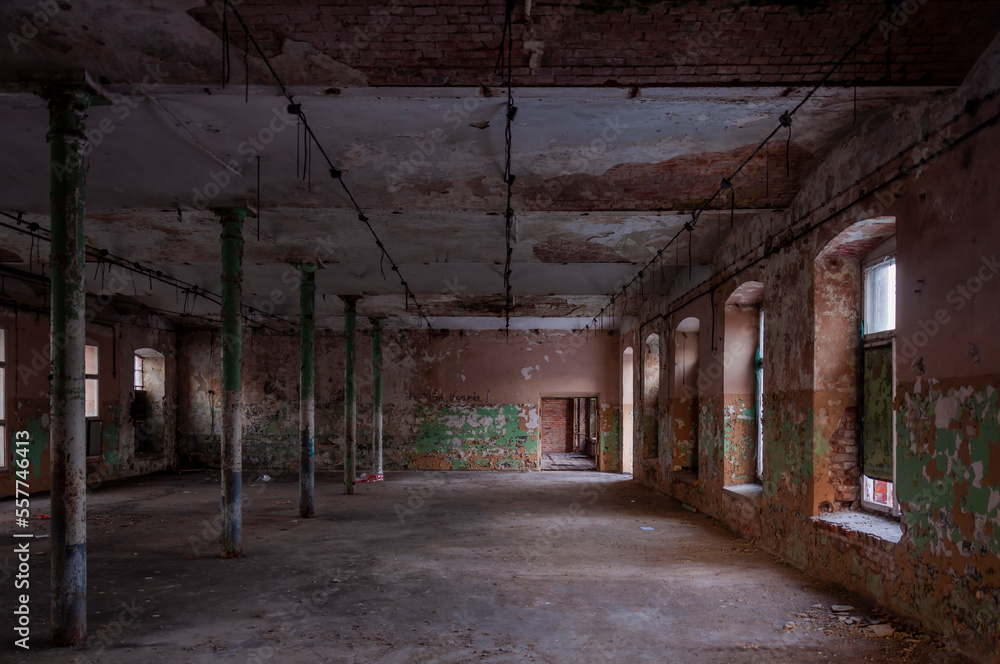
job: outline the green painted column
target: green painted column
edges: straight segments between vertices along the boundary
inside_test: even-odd
[[[248,212],[245,208],[219,208],[214,210],[222,222],[221,244],[222,264],[222,301],[221,322],[223,339],[221,380],[222,386],[221,484],[221,514],[222,518],[221,541],[221,557],[236,558],[242,555],[242,308],[243,247],[242,222]]]
[[[315,280],[316,265],[300,265],[300,378],[300,471],[299,475],[300,513],[301,518],[310,518],[314,516],[314,454],[315,420]]]
[[[357,434],[356,417],[357,413],[356,394],[355,367],[356,307],[358,296],[342,296],[345,303],[345,444],[344,448],[345,482],[345,494],[351,494],[355,492],[357,446]]]
[[[91,95],[82,89],[67,88],[54,90],[49,96],[50,131],[47,136],[51,157],[50,190],[51,220],[51,334],[49,447],[51,472],[51,629],[53,643],[58,646],[83,646],[87,638],[86,599],[87,554],[86,547],[86,417],[84,364],[85,342],[85,154],[87,143],[85,136],[85,113],[92,100]]]
[[[370,318],[373,328],[373,434],[374,466],[373,475],[377,477],[383,475],[383,377],[382,354],[382,343],[383,321],[379,318]]]

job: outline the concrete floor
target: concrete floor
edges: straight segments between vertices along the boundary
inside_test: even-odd
[[[956,663],[970,661],[896,622],[896,633],[879,639],[843,622],[828,609],[833,603],[856,606],[848,615],[878,620],[863,600],[812,581],[708,520],[620,475],[591,473],[389,472],[385,483],[359,484],[357,496],[344,496],[336,476],[318,476],[317,518],[309,522],[296,518],[297,484],[294,475],[245,484],[244,558],[229,561],[217,558],[218,480],[208,473],[152,477],[92,492],[89,501],[89,606],[91,647],[86,653],[48,648],[48,541],[35,541],[32,573],[34,644],[31,653],[15,652],[11,644],[12,579],[6,577],[0,597],[3,631],[0,661],[133,663],[270,662],[544,662],[548,663],[613,662],[879,662]],[[4,555],[9,562],[11,501],[3,501]],[[48,512],[48,499],[35,498],[32,513]],[[47,532],[47,521],[34,521],[35,532]]]

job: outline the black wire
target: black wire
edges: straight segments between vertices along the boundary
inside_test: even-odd
[[[765,200],[769,202],[769,142],[765,142]]]
[[[101,265],[103,270],[106,264],[127,270],[133,274],[137,274],[145,276],[180,290],[192,289],[201,293],[210,301],[221,306],[221,295],[202,288],[195,284],[164,274],[160,271],[144,266],[138,262],[129,260],[111,253],[104,249],[100,249],[87,245],[84,250]],[[51,242],[50,231],[36,223],[32,222],[27,229],[0,221],[0,227],[9,229],[19,233],[31,236],[33,240],[38,239],[40,251],[40,241]],[[279,316],[269,313],[247,304],[241,304],[246,310],[283,322],[289,322]],[[18,217],[4,211],[0,210],[0,215],[21,223]],[[276,332],[280,331],[269,327]]]
[[[304,114],[298,114],[307,138],[311,146],[317,148],[326,164],[332,177],[339,182],[344,192],[357,212],[359,220],[365,224],[377,243],[381,242],[380,238],[370,224],[361,207],[346,184],[339,169],[335,167],[332,161],[310,126]],[[298,106],[267,56],[235,6],[230,6],[230,10],[243,29],[279,87],[290,106]],[[401,285],[408,290],[397,265],[387,250],[383,248],[383,254],[399,277]],[[433,330],[433,326],[424,312],[422,307],[412,295],[412,290],[409,295],[414,301],[419,317],[427,324],[429,330]]]
[[[1000,125],[1000,108],[996,113],[957,137],[948,139],[942,148],[921,158],[910,166],[898,170],[892,177],[858,195],[838,208],[832,209],[822,217],[806,226],[783,242],[773,245],[772,253],[797,241],[863,201],[874,196],[898,181],[903,180],[986,129]],[[791,223],[792,227],[828,206],[829,202],[854,189],[864,179],[862,178],[832,196],[812,209],[804,212]],[[893,161],[930,139],[916,141],[905,148],[895,157],[871,170],[865,178],[873,176],[887,168]],[[732,260],[728,265],[722,267],[716,277],[726,272],[768,243],[764,242]],[[950,121],[937,128],[936,134],[943,132],[963,116],[971,114],[966,106],[966,110],[958,112]],[[726,277],[728,279],[743,272],[767,257],[768,253],[764,253]],[[693,290],[675,300],[676,304],[667,315],[690,303]],[[1000,90],[994,90],[982,97],[990,99],[1000,94]],[[640,325],[640,329],[644,326],[651,321],[646,321]],[[711,290],[718,287],[709,282]]]
[[[864,34],[854,43],[813,88],[789,111],[785,111],[779,119],[779,125],[774,129],[767,136],[735,170],[725,181],[732,181],[758,152],[763,149],[781,128],[787,127],[789,131],[788,143],[786,143],[786,170],[788,166],[788,152],[791,135],[791,119],[806,102],[814,96],[817,91],[825,85],[830,78],[864,42],[868,40],[890,11],[888,7]],[[692,229],[697,223],[701,214],[708,209],[721,192],[724,186],[720,185],[706,202],[693,213]],[[668,248],[676,242],[680,234],[686,228],[682,228],[674,234],[663,248]],[[655,258],[654,255],[641,269],[648,267]],[[630,284],[635,281],[634,277]]]
[[[257,154],[257,203],[256,208],[257,206],[256,214],[257,212],[256,227],[257,241],[260,242],[260,223],[262,214],[260,200],[261,202],[261,156]]]
[[[511,163],[512,143],[512,123],[517,111],[513,103],[512,86],[512,62],[513,40],[512,15],[514,0],[507,0],[505,7],[504,26],[501,41],[501,49],[498,59],[503,65],[502,76],[507,87],[507,100],[505,134],[505,155],[504,178],[507,187],[505,215],[505,259],[504,280],[505,302],[505,331],[509,338],[510,319],[512,304],[511,270],[513,225],[514,215],[512,205],[512,189],[515,177],[512,173]]]
[[[223,4],[222,23],[222,60],[223,70],[222,87],[224,87],[230,82],[231,68],[229,42],[229,35],[227,14],[228,15],[229,0],[224,0]]]
[[[245,103],[248,103],[249,91],[249,65],[248,61],[249,51],[249,36],[245,32],[244,58],[245,74]]]

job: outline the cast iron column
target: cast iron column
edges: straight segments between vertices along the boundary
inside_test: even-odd
[[[383,475],[383,378],[382,355],[382,318],[370,318],[373,328],[373,447],[375,457],[373,475],[378,477]]]
[[[51,622],[52,640],[56,646],[83,645],[87,637],[86,606],[86,451],[85,426],[86,416],[84,366],[85,342],[85,241],[84,228],[85,206],[85,110],[93,98],[83,89],[66,88],[55,91],[49,96],[50,130],[47,136],[51,157],[50,190],[51,222],[51,307],[50,328],[51,356],[49,445],[51,470]]]
[[[223,341],[222,354],[222,425],[221,448],[221,496],[222,504],[221,557],[236,558],[242,556],[242,370],[242,267],[243,249],[242,222],[248,211],[243,208],[223,208],[214,210],[220,218],[222,225],[221,243],[222,257],[222,304],[221,321]]]
[[[300,283],[300,459],[299,489],[300,495],[300,517],[305,518],[314,517],[314,478],[315,392],[315,277],[316,265],[300,265],[301,276]]]
[[[344,296],[345,306],[345,443],[344,451],[345,480],[345,494],[353,494],[355,490],[357,446],[356,433],[356,396],[355,373],[355,350],[356,296]]]

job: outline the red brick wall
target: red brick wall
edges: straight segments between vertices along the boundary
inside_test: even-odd
[[[572,398],[543,398],[541,410],[541,447],[543,453],[564,453],[572,451],[573,439],[573,419],[574,411]]]
[[[876,24],[887,6],[882,0],[858,0],[848,3],[767,3],[706,0],[697,3],[564,0],[533,2],[531,18],[525,16],[525,3],[517,3],[514,19],[513,81],[521,86],[686,85],[795,85],[818,82],[868,28]],[[305,0],[246,0],[234,3],[269,56],[280,53],[286,38],[304,42],[325,56],[363,73],[370,85],[474,86],[499,80],[493,73],[503,23],[502,2],[485,3],[480,0],[453,0],[309,2]],[[1000,4],[989,0],[966,0],[957,12],[952,2],[910,3],[920,8],[904,16],[897,3],[898,27],[892,31],[892,83],[897,84],[957,85],[993,36],[992,28],[1000,16]],[[831,78],[834,84],[885,84],[888,24],[885,20],[848,63]],[[221,31],[221,19],[215,2],[189,10],[189,14],[218,35]],[[242,35],[237,27],[236,45],[242,46]]]
[[[860,488],[860,464],[857,422],[857,407],[848,407],[838,429],[830,441],[830,482],[836,491],[837,507],[841,509],[849,509],[859,496]]]

